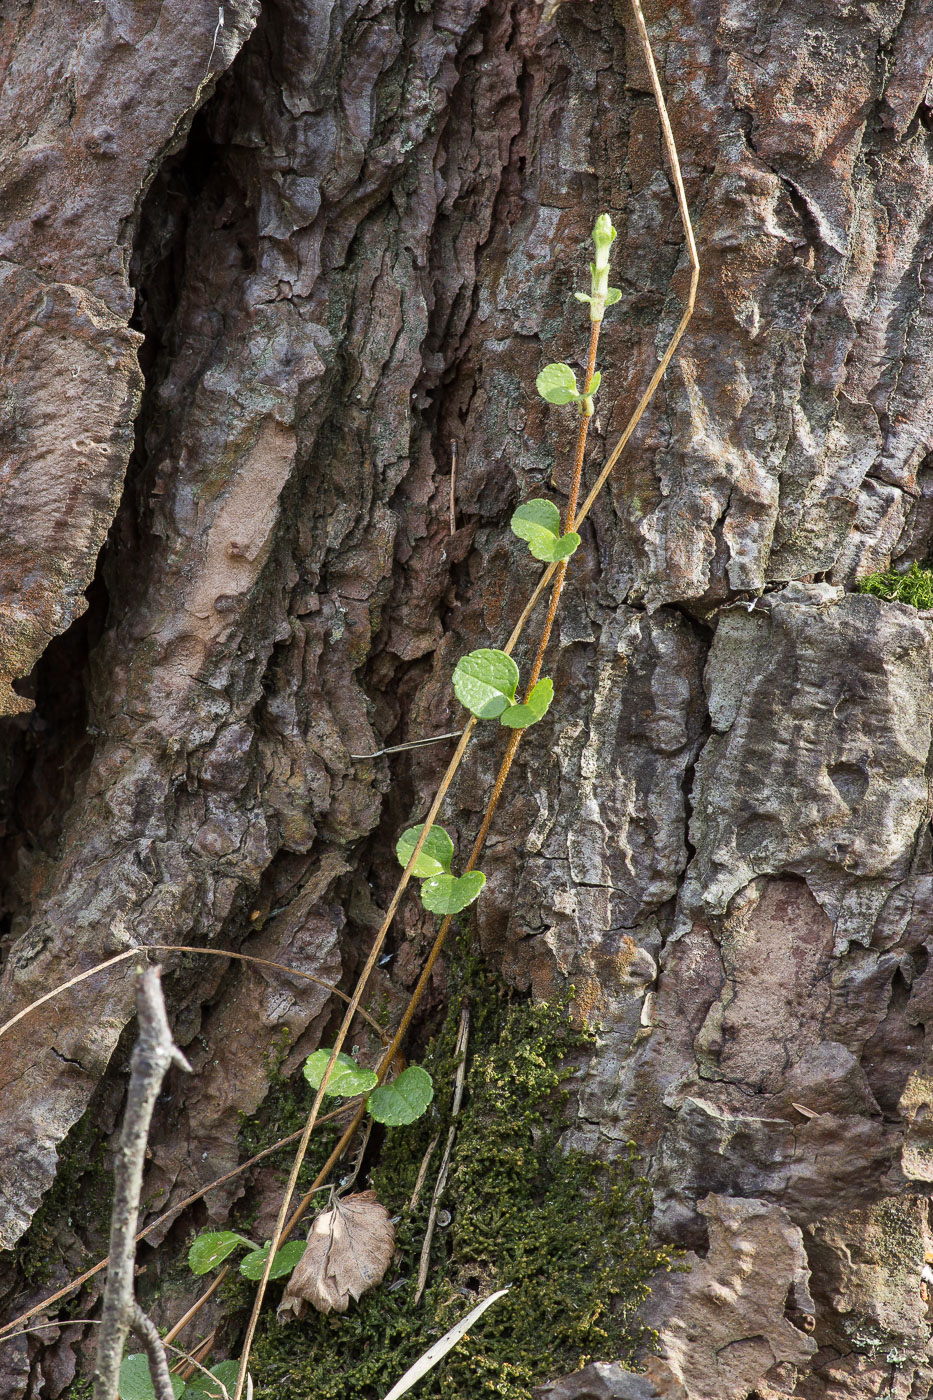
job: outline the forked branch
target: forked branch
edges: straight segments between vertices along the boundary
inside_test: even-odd
[[[111,1220],[109,1264],[105,1289],[94,1383],[94,1400],[117,1400],[120,1368],[128,1332],[133,1329],[143,1340],[149,1359],[153,1384],[158,1400],[174,1400],[166,1358],[157,1329],[137,1304],[134,1289],[135,1242],[146,1149],[153,1110],[166,1073],[172,1062],[190,1073],[190,1066],[173,1041],[166,1016],[159,969],[151,966],[139,974],[137,986],[138,1037],[131,1059],[131,1072],[125,1114],[115,1169],[115,1189]]]

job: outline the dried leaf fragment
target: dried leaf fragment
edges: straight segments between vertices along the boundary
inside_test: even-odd
[[[304,1254],[293,1271],[278,1311],[279,1320],[286,1320],[290,1314],[300,1319],[305,1313],[307,1302],[322,1313],[346,1311],[351,1297],[355,1300],[381,1283],[394,1253],[395,1232],[388,1213],[373,1190],[336,1199],[332,1208],[320,1213],[313,1222]]]

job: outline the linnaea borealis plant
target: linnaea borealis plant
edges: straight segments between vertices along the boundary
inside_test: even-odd
[[[621,290],[608,285],[609,268],[609,251],[616,238],[617,233],[608,214],[602,214],[597,219],[592,236],[596,252],[594,261],[590,264],[591,278],[591,293],[575,293],[576,299],[590,305],[590,322],[602,322],[605,309],[615,304],[621,297]]]
[[[526,728],[543,719],[553,699],[553,683],[547,676],[536,680],[523,700],[516,699],[520,677],[518,667],[508,652],[482,647],[460,658],[451,679],[457,699],[479,720],[495,720],[514,731]],[[421,898],[427,910],[445,916],[460,912],[477,898],[486,882],[483,873],[471,869],[459,878],[452,874],[453,842],[443,827],[432,826],[412,871],[422,881]],[[537,497],[518,506],[509,523],[513,533],[527,544],[532,557],[543,562],[565,564],[580,545],[580,535],[571,529],[561,530],[561,514],[555,502]],[[589,305],[595,336],[606,309],[621,298],[621,290],[609,286],[610,249],[617,235],[608,214],[600,214],[593,229],[594,259],[590,264],[591,291],[575,293],[578,300]],[[577,404],[584,420],[592,417],[601,374],[588,364],[581,391],[573,369],[565,363],[550,363],[541,370],[535,383],[539,394],[552,405]],[[398,860],[406,868],[423,829],[421,825],[407,829],[397,843]]]
[[[574,478],[563,523],[558,505],[544,498],[529,500],[515,510],[510,523],[513,533],[526,544],[532,557],[557,569],[549,610],[523,699],[518,694],[521,674],[508,651],[482,647],[460,658],[451,677],[455,694],[476,721],[496,721],[513,731],[481,829],[463,875],[453,873],[454,842],[444,828],[432,822],[425,834],[424,823],[406,829],[397,840],[396,855],[406,872],[417,847],[422,843],[410,873],[420,881],[423,906],[444,920],[419,986],[425,981],[452,917],[474,903],[485,885],[485,875],[472,867],[482,846],[522,731],[544,718],[554,696],[552,680],[539,674],[568,562],[580,544],[580,535],[573,530],[586,435],[601,377],[594,364],[600,325],[606,308],[619,300],[621,292],[609,286],[609,255],[616,233],[607,213],[597,218],[592,237],[595,247],[589,292],[575,295],[590,308],[590,346],[582,388],[569,364],[548,364],[537,377],[538,393],[556,406],[577,405],[579,418]],[[417,988],[395,1039],[386,1052],[378,1075],[341,1051],[345,1027],[335,1047],[317,1050],[307,1061],[303,1073],[317,1094],[272,1241],[260,1246],[235,1232],[214,1232],[195,1241],[189,1258],[193,1270],[208,1272],[238,1249],[248,1250],[239,1268],[247,1277],[262,1272],[239,1371],[236,1396],[242,1392],[251,1342],[267,1280],[290,1272],[297,1251],[280,1243],[285,1226],[285,1213],[322,1096],[362,1100],[347,1134],[365,1111],[378,1122],[391,1127],[409,1124],[426,1111],[434,1097],[431,1077],[421,1066],[411,1065],[390,1082],[381,1083],[417,1001]],[[391,911],[379,935],[388,930]],[[371,960],[382,944],[378,939]]]

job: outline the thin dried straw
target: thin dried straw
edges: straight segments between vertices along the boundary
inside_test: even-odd
[[[682,318],[618,443],[608,458],[576,518],[577,525],[586,518],[618,458],[644,414],[692,316],[699,277],[699,261],[676,146],[639,0],[631,0],[641,46],[647,63],[672,172],[691,268],[690,286]],[[273,1260],[281,1238],[291,1198],[332,1068],[345,1039],[347,1022],[345,1017],[300,1143],[247,1330],[234,1400],[241,1400],[250,1353]],[[354,998],[355,1002],[362,994],[421,849],[436,818],[442,800],[463,757],[477,720],[470,718],[438,790],[414,850],[393,897],[373,949],[362,972]],[[520,617],[504,649],[509,654],[515,646],[536,603],[558,565],[547,567]],[[391,1048],[397,1047],[426,981],[423,973]],[[442,941],[440,932],[424,972],[432,968]],[[343,1137],[347,1138],[356,1125],[351,1124]],[[358,1122],[365,1110],[360,1108]]]
[[[268,967],[311,982],[348,1003],[352,998],[333,984],[312,974],[276,961],[232,951],[183,945],[141,944],[125,951],[69,979],[29,1004],[0,1026],[1,1039],[11,1028],[38,1008],[91,977],[133,957],[139,957],[148,952],[167,952],[188,953],[225,958]],[[384,1044],[388,1038],[386,1032],[361,1008],[359,1014],[378,1034]]]
[[[417,1307],[426,1286],[430,1265],[431,1246],[440,1203],[446,1184],[457,1125],[456,1121],[461,1108],[465,1079],[470,1016],[469,1005],[465,1004],[462,1009],[455,1052],[459,1060],[456,1073],[451,1113],[451,1122],[445,1147],[434,1188],[420,1257],[417,1287],[412,1302],[412,1307]]]

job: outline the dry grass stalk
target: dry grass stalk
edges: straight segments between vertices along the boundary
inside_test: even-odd
[[[417,1205],[426,1179],[431,1158],[440,1139],[440,1135],[436,1134],[431,1140],[423,1156],[408,1207],[408,1213],[413,1212]]]
[[[418,1306],[426,1285],[430,1264],[430,1253],[440,1200],[445,1188],[451,1155],[456,1133],[456,1122],[461,1106],[465,1081],[466,1061],[469,1033],[469,1006],[463,1005],[455,1050],[459,1061],[457,1069],[451,1114],[452,1119],[430,1206],[428,1219],[420,1256],[417,1286],[412,1306]]]
[[[135,946],[69,979],[26,1006],[0,1026],[0,1039],[19,1022],[43,1005],[91,977],[125,961],[152,952],[185,953],[224,958],[270,968],[313,983],[349,1004],[351,997],[333,984],[315,975],[279,962],[230,950],[212,949],[187,945],[164,945],[155,943]],[[360,1008],[359,1013],[385,1044],[388,1037],[384,1029]]]
[[[578,525],[585,519],[604,486],[614,466],[649,405],[694,312],[700,267],[678,154],[639,0],[631,0],[637,31],[651,79],[683,225],[691,273],[689,289],[682,317],[636,408],[574,521]],[[270,1249],[266,1270],[256,1298],[242,1354],[240,1376],[234,1400],[239,1400],[272,1259],[282,1237],[288,1207],[317,1115],[329,1072],[344,1041],[344,1028],[333,1049],[331,1061],[306,1126]],[[472,717],[465,729],[424,824],[418,842],[397,889],[377,939],[376,951],[380,950],[418,855],[437,815],[441,801],[461,761],[476,722]],[[390,1049],[398,1049],[450,927],[449,917],[443,921],[426,965]],[[565,563],[548,565],[503,650],[512,652],[536,603],[556,570],[565,570]],[[349,1140],[356,1125],[352,1122],[326,1165],[328,1172]],[[376,959],[371,954],[357,990],[360,996]],[[480,835],[483,842],[492,815],[488,811]],[[290,1228],[300,1218],[303,1202],[289,1223]],[[498,794],[494,789],[489,806],[498,802]],[[516,729],[510,747],[522,731]],[[364,1107],[357,1111],[361,1120]]]

